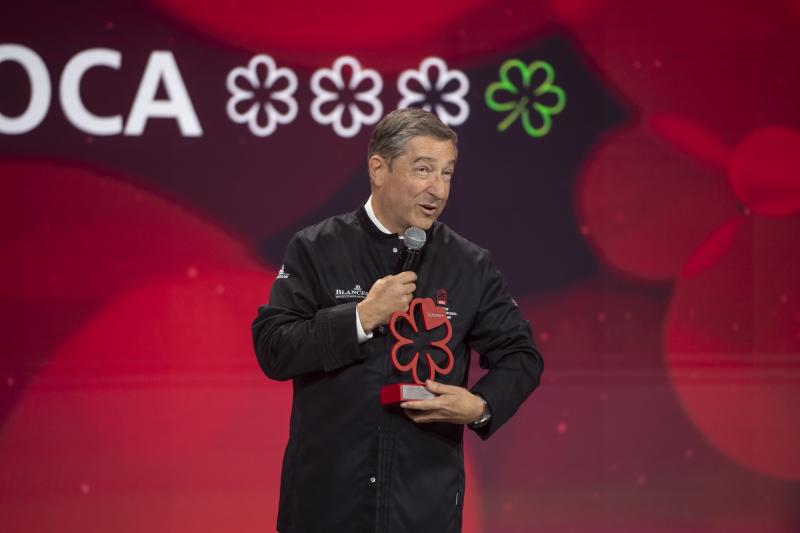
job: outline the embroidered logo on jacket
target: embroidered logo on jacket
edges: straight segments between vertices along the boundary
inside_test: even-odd
[[[340,299],[350,299],[352,298],[363,299],[367,297],[368,291],[365,291],[362,289],[360,284],[355,284],[353,288],[348,290],[338,289],[335,290],[335,298]]]
[[[447,306],[447,291],[442,288],[437,290],[436,296],[437,304],[441,306]]]
[[[281,267],[276,277],[276,279],[286,279],[290,277],[289,272],[288,274],[285,270],[285,265],[281,265]]]
[[[442,307],[446,313],[448,320],[452,319],[459,314],[455,311],[451,310],[448,306],[448,295],[446,289],[441,288],[436,291],[436,304]]]

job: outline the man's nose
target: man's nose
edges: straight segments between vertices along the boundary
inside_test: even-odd
[[[441,172],[437,172],[434,177],[428,189],[430,193],[440,200],[445,198],[446,194],[447,186],[446,178]]]

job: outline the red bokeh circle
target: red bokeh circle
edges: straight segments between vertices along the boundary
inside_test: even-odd
[[[755,131],[746,137],[736,148],[730,161],[729,178],[731,187],[738,198],[751,209],[753,213],[768,216],[784,216],[800,210],[800,133],[786,127],[770,127]]]
[[[787,479],[800,479],[800,425],[796,424],[800,415],[800,269],[786,266],[800,264],[800,247],[775,244],[795,242],[800,229],[800,216],[779,219],[754,217],[751,223],[743,226],[739,234],[715,266],[691,277],[678,277],[665,323],[665,350],[673,386],[689,417],[716,448],[741,465],[771,476]]]

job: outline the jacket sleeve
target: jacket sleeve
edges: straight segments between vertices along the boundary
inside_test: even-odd
[[[487,251],[482,270],[482,290],[478,312],[469,335],[470,346],[480,354],[479,365],[489,371],[472,387],[472,392],[483,396],[489,405],[492,415],[489,424],[475,430],[480,437],[485,440],[510,418],[539,384],[544,362],[533,341],[529,322],[524,319],[517,305],[508,293],[506,284],[502,276],[493,266]]]
[[[355,302],[323,308],[320,302],[320,280],[305,241],[295,236],[289,244],[281,272],[273,284],[268,305],[260,306],[258,314],[252,324],[253,341],[258,361],[266,376],[278,380],[288,380],[308,373],[333,371],[363,359],[357,340]]]

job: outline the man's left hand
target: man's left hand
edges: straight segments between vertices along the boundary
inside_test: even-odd
[[[403,402],[399,405],[404,409],[407,416],[417,423],[440,422],[446,422],[458,424],[467,424],[480,418],[483,413],[483,402],[480,397],[472,393],[465,388],[451,385],[441,384],[427,379],[425,386],[427,390],[437,395],[435,398],[424,400],[416,400]]]

